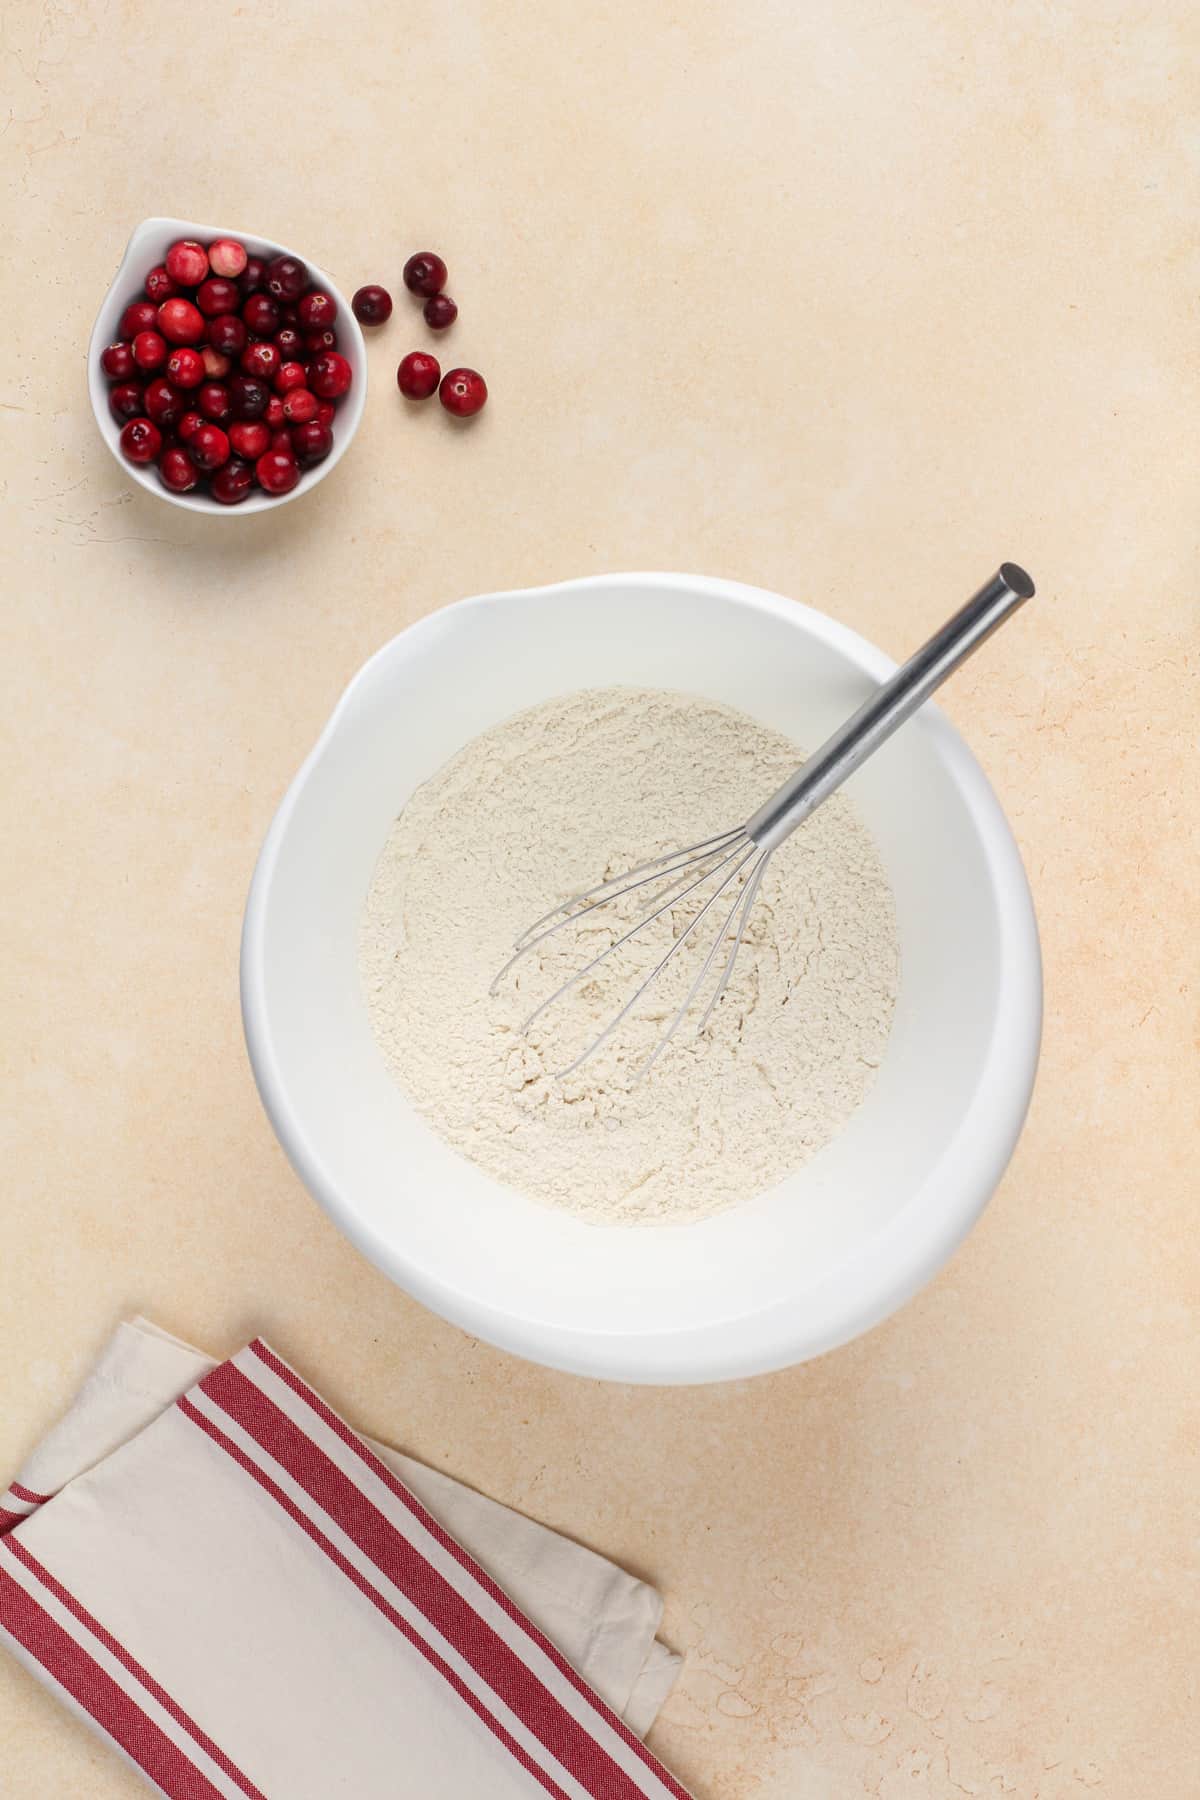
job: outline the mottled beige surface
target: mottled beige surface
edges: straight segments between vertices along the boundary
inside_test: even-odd
[[[702,1800],[1188,1799],[1200,1789],[1195,980],[1197,364],[1200,186],[1194,7],[929,0],[522,7],[491,0],[193,7],[9,2],[4,21],[4,574],[5,1225],[0,1265],[0,1461],[10,1467],[63,1401],[116,1317],[134,1307],[219,1350],[260,1327],[366,1426],[622,1559],[666,1590],[669,1633],[692,1657],[655,1742]],[[1042,598],[955,686],[948,702],[995,778],[1025,849],[1044,928],[1048,999],[1044,1064],[1029,1126],[1000,1194],[966,1247],[923,1297],[862,1343],[793,1373],[709,1391],[628,1392],[567,1379],[496,1354],[419,1310],[348,1248],[298,1188],[260,1113],[241,1047],[235,988],[239,912],[261,831],[346,677],[393,631],[458,594],[610,568],[649,566],[725,573],[814,600],[899,652],[1002,553],[1029,561]],[[308,249],[346,285],[397,278],[404,254],[429,243],[447,254],[462,311],[451,354],[486,371],[494,399],[473,429],[403,412],[391,384],[399,353],[423,341],[405,300],[371,350],[377,384],[354,452],[313,499],[255,520],[196,521],[133,491],[98,442],[84,398],[82,348],[131,224],[159,210],[244,224]],[[0,1662],[0,1786],[7,1797],[133,1798],[139,1784],[7,1662]]]

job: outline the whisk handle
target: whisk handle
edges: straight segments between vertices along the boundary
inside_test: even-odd
[[[1006,561],[992,578],[882,685],[746,823],[745,832],[763,850],[774,849],[891,736],[974,651],[1036,591],[1032,580],[1021,567]]]

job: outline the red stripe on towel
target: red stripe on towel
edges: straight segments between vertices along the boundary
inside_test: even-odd
[[[41,1505],[46,1503],[54,1496],[33,1491],[15,1481],[9,1484],[9,1491],[18,1499],[32,1505]]]
[[[562,1788],[539,1766],[454,1671],[363,1576],[318,1527],[266,1473],[242,1449],[184,1396],[177,1403],[180,1410],[264,1489],[303,1532],[406,1639],[445,1680],[515,1759],[555,1800],[570,1800]]]
[[[692,1798],[628,1726],[563,1657],[561,1653],[457,1541],[428,1512],[414,1494],[311,1388],[260,1339],[255,1339],[248,1348],[312,1410],[377,1476],[435,1539],[457,1561],[554,1664],[557,1670],[588,1702],[676,1800]]]
[[[0,1625],[71,1696],[171,1800],[225,1800],[221,1793],[128,1693],[104,1670],[12,1576],[0,1567]]]

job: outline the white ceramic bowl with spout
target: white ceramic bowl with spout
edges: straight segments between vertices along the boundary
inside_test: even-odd
[[[247,906],[242,949],[242,1006],[251,1061],[268,1114],[301,1179],[351,1239],[408,1292],[461,1327],[517,1354],[584,1375],[645,1383],[702,1382],[776,1369],[832,1349],[883,1319],[930,1278],[968,1231],[997,1184],[1020,1132],[1034,1080],[1041,1025],[1041,962],[1031,898],[1017,848],[994,793],[961,738],[934,706],[926,706],[846,786],[873,833],[894,891],[901,948],[901,984],[891,1039],[876,1082],[845,1130],[805,1167],[745,1204],[693,1225],[597,1228],[504,1188],[437,1137],[391,1080],[373,1038],[356,969],[356,932],[371,873],[393,820],[413,790],[475,735],[516,712],[569,690],[622,684],[687,690],[733,706],[812,748],[895,668],[883,653],[816,610],[721,579],[627,573],[478,598],[440,610],[386,645],[354,678],[282,802],[263,846]]]
[[[346,452],[356,432],[366,402],[367,362],[363,335],[348,300],[329,275],[303,253],[251,233],[174,218],[154,217],[142,221],[131,234],[120,266],[98,312],[88,349],[88,385],[92,407],[100,433],[128,478],[159,499],[194,512],[227,517],[265,512],[310,493],[332,470]],[[119,322],[126,307],[142,293],[146,274],[164,259],[167,249],[180,238],[208,245],[219,238],[231,238],[243,244],[250,255],[265,258],[287,253],[306,263],[314,284],[336,300],[339,349],[351,366],[353,383],[337,405],[332,425],[333,445],[328,457],[303,472],[297,485],[285,495],[271,496],[256,487],[237,505],[222,505],[203,492],[173,493],[162,484],[154,467],[133,464],[120,452],[121,425],[114,419],[107,399],[111,384],[100,366],[100,353],[119,337]]]

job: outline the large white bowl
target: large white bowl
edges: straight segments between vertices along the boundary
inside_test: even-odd
[[[367,386],[367,361],[362,331],[347,299],[325,271],[303,254],[275,241],[238,230],[174,218],[154,217],[142,221],[132,232],[121,263],[98,312],[88,348],[88,385],[92,407],[101,435],[128,478],[159,499],[194,512],[227,517],[268,511],[311,492],[333,469],[349,447],[363,413]],[[201,491],[177,494],[163,486],[155,468],[130,463],[120,450],[120,424],[114,419],[107,398],[112,385],[100,367],[100,353],[119,337],[119,323],[126,306],[142,293],[145,275],[163,260],[167,249],[180,238],[210,244],[218,238],[231,238],[243,244],[250,255],[269,258],[279,254],[294,255],[306,263],[315,284],[337,301],[339,348],[352,368],[351,388],[337,406],[332,428],[334,443],[328,456],[302,474],[298,484],[285,495],[273,496],[256,487],[237,505],[222,505]]]
[[[640,1382],[699,1382],[775,1369],[829,1350],[882,1320],[935,1273],[977,1218],[1005,1167],[1022,1125],[1036,1069],[1041,1019],[1040,955],[1031,897],[1012,834],[980,768],[944,716],[928,706],[854,776],[849,789],[873,832],[894,889],[901,943],[901,987],[889,1049],[869,1097],[841,1135],[803,1169],[751,1202],[695,1225],[597,1229],[503,1188],[437,1137],[393,1084],[373,1040],[355,969],[358,920],[372,870],[394,817],[414,789],[482,729],[557,693],[614,683],[677,688],[726,702],[813,748],[895,665],[858,636],[812,609],[732,582],[670,574],[622,574],[478,598],[439,611],[388,643],[356,676],[282,802],[264,843],[249,897],[242,947],[242,1004],[249,1052],[266,1110],[301,1179],[350,1238],[409,1293],[467,1330],[518,1354],[580,1374]]]

